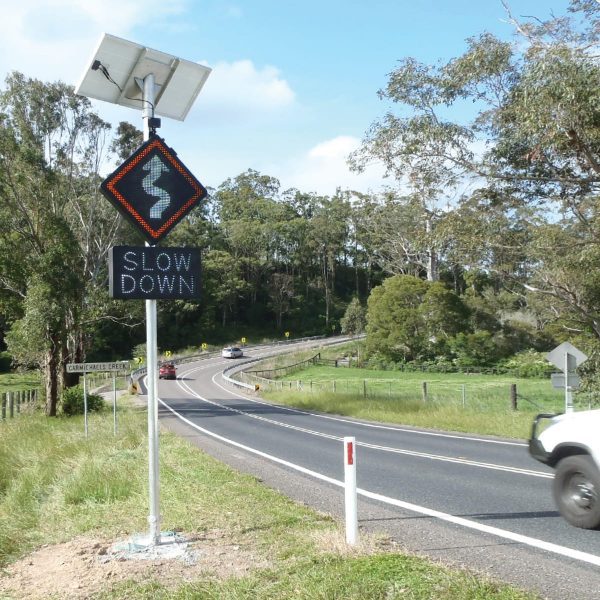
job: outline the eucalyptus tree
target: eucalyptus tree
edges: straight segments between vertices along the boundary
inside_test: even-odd
[[[48,415],[56,414],[58,394],[64,379],[65,363],[83,352],[83,322],[93,317],[94,308],[89,303],[88,289],[97,287],[106,277],[105,260],[109,243],[114,240],[119,228],[116,217],[103,208],[97,197],[98,171],[104,150],[109,126],[92,113],[87,99],[75,95],[70,87],[62,83],[44,83],[13,72],[6,80],[6,88],[0,95],[1,126],[0,131],[0,284],[2,288],[3,310],[9,309],[11,329],[6,339],[11,353],[24,363],[39,365],[44,372]]]
[[[250,294],[250,304],[256,304],[260,288],[270,270],[274,249],[275,228],[277,205],[276,201],[280,186],[278,180],[251,170],[232,178],[228,179],[217,189],[215,195],[218,222],[225,242],[225,248],[240,265]]]
[[[334,302],[336,269],[347,253],[347,243],[349,236],[349,225],[350,205],[347,198],[339,191],[332,197],[319,197],[314,207],[314,212],[310,221],[309,245],[317,262],[318,272],[315,280],[319,288],[323,291],[325,306],[324,324],[327,331],[329,330],[332,308]]]
[[[553,299],[584,327],[591,322],[582,317],[599,309],[581,302],[585,294],[573,265],[592,264],[598,242],[594,223],[600,180],[600,67],[597,56],[600,33],[600,5],[590,0],[571,0],[566,17],[516,19],[505,5],[517,36],[514,42],[501,41],[487,32],[469,39],[466,53],[443,64],[429,65],[405,57],[391,74],[381,97],[409,109],[411,114],[403,118],[390,111],[370,128],[360,150],[351,157],[356,169],[375,159],[382,162],[389,174],[406,183],[416,173],[424,173],[431,183],[455,182],[473,176],[489,202],[499,209],[485,211],[485,217],[498,216],[498,220],[486,224],[484,216],[470,210],[470,228],[464,222],[454,233],[454,254],[480,238],[481,260],[467,251],[459,258],[470,267],[496,268],[499,264],[490,264],[490,256],[501,257],[501,264],[519,263],[523,296],[530,290]],[[574,236],[571,244],[540,244],[548,231],[557,229]],[[473,117],[451,119],[452,109],[463,115],[470,111]],[[565,277],[571,282],[569,294],[564,291]],[[483,230],[498,232],[491,236],[481,236]],[[467,195],[463,203],[474,205]]]

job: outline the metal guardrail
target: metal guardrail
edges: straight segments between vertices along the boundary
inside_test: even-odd
[[[321,359],[321,353],[319,352],[314,356],[299,362],[284,366],[270,369],[259,369],[255,371],[244,371],[245,374],[265,379],[272,379],[275,377],[288,374],[294,370],[301,368],[309,364],[317,364]]]
[[[212,351],[172,358],[158,362],[159,368],[162,364],[171,363],[177,365],[218,356],[220,356],[220,351]],[[281,340],[248,346],[247,348],[257,349],[265,347],[282,345],[289,346],[299,343],[321,339],[325,339],[326,335],[313,336],[283,341]],[[139,379],[147,373],[147,365],[131,372],[129,379],[130,390],[136,393],[139,389]],[[227,382],[254,390],[254,386],[243,384],[235,380],[230,380],[224,377]],[[262,357],[261,359],[257,359],[245,362],[244,365],[238,365],[225,369],[223,373],[234,369],[239,366],[244,366],[268,357]]]
[[[260,390],[260,379],[265,382],[270,382],[271,380],[264,378],[256,377],[259,381],[259,383],[252,384],[230,377],[229,374],[234,375],[241,372],[243,377],[246,373],[245,368],[250,364],[268,359],[281,354],[277,352],[265,356],[247,361],[240,365],[235,365],[225,369],[222,373],[222,377],[225,382],[231,385],[254,391]],[[353,338],[347,337],[345,338],[337,338],[333,340],[325,341],[322,346],[334,345],[346,342]],[[325,336],[315,336],[304,338],[290,342],[286,342],[287,345],[300,342],[313,341],[317,339],[326,339]]]

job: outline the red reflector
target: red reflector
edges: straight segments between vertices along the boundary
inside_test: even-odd
[[[354,460],[353,453],[353,443],[348,441],[347,446],[347,464],[349,465],[353,465]]]

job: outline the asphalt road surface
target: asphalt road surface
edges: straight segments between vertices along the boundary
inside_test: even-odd
[[[381,424],[307,412],[273,405],[224,382],[221,371],[232,364],[232,360],[214,357],[178,366],[177,381],[159,381],[160,422],[236,469],[254,474],[266,484],[310,506],[343,518],[343,436],[355,436],[356,446],[359,523],[361,531],[385,532],[401,550],[418,553],[451,565],[466,567],[554,599],[600,599],[600,531],[586,531],[569,526],[558,514],[551,496],[552,471],[529,457],[526,442]],[[247,350],[247,355],[235,364],[277,351],[266,347]]]

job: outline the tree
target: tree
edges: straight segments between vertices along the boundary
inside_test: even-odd
[[[86,309],[86,285],[94,276],[98,280],[106,249],[99,241],[102,236],[91,236],[89,228],[82,227],[84,210],[94,207],[91,190],[97,185],[97,167],[100,163],[104,137],[109,127],[90,111],[90,101],[74,94],[71,88],[62,83],[46,84],[14,72],[7,79],[7,88],[0,96],[0,200],[0,281],[3,313],[8,308],[11,330],[7,336],[8,348],[25,363],[38,365],[43,369],[46,386],[47,415],[55,415],[59,388],[64,383],[66,362],[81,342],[81,329]]]
[[[285,273],[274,273],[271,277],[271,283],[269,287],[269,293],[271,302],[271,306],[276,316],[276,324],[279,331],[282,328],[283,316],[289,312],[292,299],[294,295],[294,280],[292,276]]]
[[[427,333],[425,324],[419,309],[425,297],[428,287],[427,282],[410,275],[396,275],[385,280],[382,285],[374,288],[368,300],[367,321],[367,352],[372,353],[379,353],[393,360],[411,361],[417,358],[424,353],[427,343]]]
[[[343,334],[350,335],[360,335],[365,331],[366,325],[366,312],[364,308],[357,297],[354,297],[349,304],[341,320],[341,330]]]
[[[576,273],[574,265],[592,267],[598,241],[595,224],[600,180],[600,69],[594,52],[599,42],[600,4],[585,0],[571,0],[568,16],[518,20],[506,9],[519,37],[515,43],[504,42],[487,33],[469,39],[465,54],[437,66],[424,65],[411,58],[402,59],[379,96],[409,108],[413,114],[403,118],[389,112],[368,130],[361,149],[352,156],[352,164],[359,169],[374,159],[381,161],[396,180],[406,182],[421,172],[427,184],[439,189],[441,183],[453,186],[466,177],[477,178],[479,185],[475,200],[468,195],[458,201],[458,211],[466,212],[476,204],[489,206],[484,216],[471,211],[469,221],[450,220],[443,239],[452,239],[455,259],[470,267],[493,269],[526,301],[530,293],[541,294],[556,305],[557,313],[568,310],[576,329],[591,327],[597,337],[598,308],[584,299],[590,297]],[[471,122],[448,119],[449,107],[463,107],[471,100],[476,112]],[[571,236],[571,245],[548,243],[558,229]],[[481,240],[479,258],[470,252],[473,241]],[[571,283],[565,290],[565,278]]]

